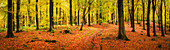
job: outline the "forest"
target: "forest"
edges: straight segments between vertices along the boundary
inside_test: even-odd
[[[170,0],[0,0],[0,50],[37,50],[35,49],[42,50],[169,50],[170,48]]]

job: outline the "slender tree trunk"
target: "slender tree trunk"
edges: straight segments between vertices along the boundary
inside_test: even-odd
[[[28,4],[29,4],[27,8],[28,12],[29,22],[28,26],[30,27],[32,22],[30,14],[30,0],[28,0]]]
[[[170,21],[170,13],[169,14],[169,23]],[[170,22],[169,24],[169,32],[170,30]],[[170,10],[168,11],[170,12]]]
[[[41,5],[40,8],[40,18],[39,16],[40,20],[39,21],[41,25],[41,14],[42,16],[41,11]]]
[[[64,11],[63,9],[63,15],[62,20],[62,24],[64,24],[64,16],[65,18],[64,14],[65,16]],[[75,21],[76,21],[76,20],[75,19]],[[75,24],[76,24],[76,23],[75,22]]]
[[[60,11],[59,14],[59,19],[61,19],[61,5],[59,11]],[[60,23],[59,24],[60,26]]]
[[[15,31],[15,23],[14,19],[15,15],[14,17],[15,12],[14,14],[15,8],[14,7],[15,5],[13,0],[13,7],[12,5],[13,9],[12,11],[14,12],[12,14],[13,18],[12,16],[13,21],[12,19],[13,23],[13,31]]]
[[[138,12],[139,14],[138,9],[140,8],[137,8],[137,24],[138,22],[138,16],[139,18]]]
[[[78,7],[78,27],[79,25],[79,11],[80,9]]]
[[[99,14],[100,18],[99,21],[99,25],[101,25],[102,21],[102,12],[101,7],[100,8],[100,16]],[[100,2],[100,6],[101,6],[102,6],[101,0]]]
[[[118,10],[119,22],[119,31],[117,39],[118,37],[118,39],[129,40],[127,37],[125,32],[124,19],[123,6],[123,0],[118,0]]]
[[[92,11],[92,16],[90,20],[91,20],[91,24],[92,23],[94,22],[93,18],[94,20],[93,13]]]
[[[82,24],[80,30],[81,31],[82,31],[84,22],[85,22],[85,14],[86,8],[84,8],[83,13],[83,19]]]
[[[36,0],[36,30],[39,30],[39,26],[38,17],[38,7],[37,3],[38,5],[38,0]]]
[[[155,25],[155,14],[156,6],[155,8],[156,2],[156,1],[157,0],[152,0],[152,4],[153,12],[153,31],[154,35],[152,36],[156,36]],[[153,2],[155,1],[155,3]]]
[[[72,0],[70,0],[70,23],[72,27]]]
[[[165,10],[165,34],[167,34],[166,31],[166,2],[165,1],[167,0],[164,0],[164,4]]]
[[[148,7],[147,20],[147,36],[151,37],[150,36],[150,17],[149,19],[150,12],[150,0],[148,0]]]
[[[134,21],[134,0],[132,0],[132,28],[133,26],[132,32],[135,32],[135,28]]]
[[[17,0],[17,11],[16,16],[17,22],[16,20],[17,24],[17,31],[15,32],[20,32],[19,27],[19,18],[20,14],[19,16],[20,8],[20,0]]]
[[[165,36],[163,30],[163,26],[162,15],[162,0],[161,1],[161,9],[160,7],[161,15],[160,13],[161,17],[161,31],[162,35],[160,36]]]
[[[143,12],[143,30],[145,30],[145,5],[143,0],[142,0]]]
[[[111,22],[113,25],[113,20],[114,14],[114,10],[113,8],[113,13],[111,13],[111,18],[112,22]],[[111,4],[114,5],[114,4],[115,3]]]
[[[128,26],[129,24],[129,19],[131,21],[131,16],[132,16],[131,13],[129,4],[129,0],[128,1],[128,11],[129,15],[128,20]],[[132,21],[131,23],[131,28],[132,26]],[[130,18],[129,18],[129,17],[130,17]]]
[[[25,16],[23,14],[23,26],[25,26]]]
[[[98,20],[98,9],[96,12],[96,19],[97,25],[99,23]]]
[[[117,25],[118,21],[117,23],[118,17],[116,16],[115,20],[116,18],[116,24],[114,25]]]
[[[77,20],[76,13],[76,7],[75,9],[75,17],[74,22],[76,26],[77,24],[76,18]]]
[[[159,32],[161,29],[161,24],[160,17],[160,13],[158,16],[158,20],[159,28]]]
[[[112,12],[111,17],[112,22],[111,22],[113,25],[113,16],[114,12],[113,14]]]
[[[52,20],[53,16],[53,2],[54,1],[50,0],[50,7],[49,8],[50,12],[49,10],[50,14],[50,27],[49,32],[51,32],[53,28],[53,23],[52,25],[53,21],[52,23],[53,19]]]
[[[79,0],[77,1],[78,5],[78,12],[77,17],[78,15],[77,21],[78,27],[79,25],[79,10],[80,12],[79,4]]]
[[[6,37],[9,38],[10,37],[14,37],[13,32],[13,31],[12,27],[13,29],[12,24],[12,12],[11,14],[12,10],[12,0],[8,0],[8,12],[9,10],[8,15],[8,28]]]
[[[88,18],[88,26],[91,26],[90,21],[90,0],[89,0],[89,4],[88,11],[89,11]]]
[[[58,13],[58,7],[56,7],[56,21],[57,23]],[[55,4],[58,5],[58,3]],[[56,23],[55,23],[56,25],[58,24]]]

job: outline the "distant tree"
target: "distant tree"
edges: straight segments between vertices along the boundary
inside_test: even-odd
[[[90,0],[89,0],[89,4],[88,11],[89,11],[88,16],[88,26],[92,26],[90,24],[90,6],[91,8]]]
[[[13,23],[13,31],[15,31],[15,26],[14,15],[15,14],[14,11],[15,10],[14,5],[14,0],[13,1],[13,5],[12,3],[13,10],[12,8],[13,14],[12,12],[12,17],[13,21],[12,19]]]
[[[79,0],[78,1],[78,27],[79,25],[79,12],[80,14],[79,10],[80,12],[79,4]]]
[[[160,7],[161,15],[160,13],[161,19],[161,31],[162,35],[160,36],[166,36],[164,35],[163,26],[162,15],[162,1],[164,0],[161,0],[161,9]]]
[[[85,22],[85,18],[86,14],[85,15],[86,8],[84,8],[83,13],[83,21],[81,25],[80,31],[82,31],[84,22]]]
[[[75,7],[75,13],[74,14],[75,14],[75,18],[74,18],[74,24],[77,25],[77,21],[76,20],[77,19],[77,16],[76,16],[76,7]],[[75,5],[76,6],[76,5]]]
[[[38,0],[36,0],[36,30],[39,30],[39,26],[38,17],[38,7],[37,3],[38,5]]]
[[[152,36],[156,36],[155,25],[155,16],[156,4],[156,0],[152,0],[152,4],[153,12],[153,31],[154,35]]]
[[[53,18],[52,20],[53,16],[53,0],[50,0],[50,8],[49,6],[50,12],[49,10],[50,14],[50,27],[49,32],[51,32],[53,28]]]
[[[99,23],[98,20],[98,10],[96,10],[96,23],[98,24]]]
[[[8,0],[8,12],[9,10],[8,15],[8,28],[6,37],[9,38],[10,37],[14,37],[13,32],[13,31],[12,27],[13,29],[12,24],[12,12],[11,14],[12,10],[12,0]]]
[[[72,27],[72,0],[70,0],[70,23]]]
[[[148,7],[147,20],[147,36],[151,37],[150,36],[150,20],[149,16],[150,12],[150,0],[148,0]]]
[[[19,18],[20,14],[19,16],[20,8],[20,0],[17,0],[17,9],[16,18],[17,22],[16,20],[17,24],[17,31],[15,32],[20,32],[19,27]]]
[[[169,31],[170,31],[170,23],[169,23]],[[169,19],[170,19],[170,13],[169,13]],[[169,11],[170,12],[170,10]],[[170,22],[170,21],[169,21]]]
[[[165,10],[165,34],[167,34],[166,31],[166,2],[165,1],[167,0],[164,0],[164,4]]]
[[[136,5],[137,11],[137,24],[138,22],[139,14],[138,16],[139,10],[138,12],[139,8],[138,5],[139,5],[138,1],[139,3],[139,0],[137,0],[137,7]]]
[[[32,22],[30,14],[30,0],[28,0],[28,4],[29,4],[27,7],[28,15],[29,19],[29,23],[28,26],[30,27]]]
[[[117,39],[118,37],[118,39],[129,40],[127,37],[125,32],[124,19],[123,6],[123,0],[118,0],[118,10],[119,22],[119,31]]]
[[[132,16],[131,18],[132,14],[131,13],[129,0],[128,1],[128,11],[130,18],[131,24],[131,28],[132,26]],[[129,23],[128,22],[128,24],[129,24]]]
[[[145,30],[145,5],[143,0],[142,0],[143,12],[143,30]]]
[[[111,12],[111,17],[112,23],[113,25],[114,13],[114,8],[112,14]],[[114,4],[115,3],[111,4],[114,5]]]
[[[85,19],[86,14],[90,11],[86,12],[87,9],[87,5],[83,5],[83,18],[82,16],[83,19],[80,30],[81,32],[83,28],[83,24],[87,23],[86,22]],[[92,4],[94,0],[90,2],[89,5],[91,5]],[[85,0],[84,4],[85,3],[88,1],[86,0]]]
[[[132,28],[133,26],[132,32],[135,32],[135,28],[134,21],[134,0],[132,0],[132,13],[131,11],[132,15]]]
[[[56,7],[56,13],[58,16],[58,7]],[[56,17],[56,21],[57,23],[57,18],[59,17]],[[55,4],[58,5],[58,3]],[[58,24],[56,23],[55,23],[56,25]]]
[[[102,1],[100,0],[100,12],[99,17],[100,17],[99,21],[99,25],[101,25],[102,21],[102,7],[101,9],[102,5]]]
[[[23,26],[25,26],[25,16],[23,14],[22,18],[23,18],[22,24],[23,22]]]

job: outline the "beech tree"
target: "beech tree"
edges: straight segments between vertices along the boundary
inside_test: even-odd
[[[17,0],[17,5],[16,9],[17,7],[16,19],[17,24],[17,28],[16,32],[20,32],[19,27],[20,26],[19,23],[19,18],[20,14],[19,16],[20,8],[20,0]]]
[[[154,35],[152,36],[156,36],[155,25],[155,16],[156,4],[156,0],[152,0],[152,4],[153,12],[153,31]]]
[[[123,6],[123,0],[118,0],[118,10],[119,22],[119,31],[117,39],[118,37],[118,39],[129,40],[127,37],[125,32],[124,19]]]
[[[147,19],[147,36],[151,37],[150,36],[150,20],[149,16],[150,12],[150,0],[148,0],[148,6]]]
[[[12,27],[13,29],[12,24],[12,19],[13,21],[12,16],[12,12],[11,14],[12,10],[12,0],[8,0],[8,12],[9,10],[8,15],[8,28],[6,37],[9,38],[10,37],[14,37],[13,32],[13,30]]]

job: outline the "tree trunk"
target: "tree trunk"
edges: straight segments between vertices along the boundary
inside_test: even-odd
[[[155,25],[155,14],[156,6],[155,8],[156,2],[156,1],[157,0],[152,0],[152,4],[153,12],[153,31],[154,35],[152,36],[156,36]],[[155,1],[155,3],[153,2]]]
[[[39,30],[39,24],[38,13],[38,0],[36,0],[36,30]]]
[[[30,14],[30,0],[28,0],[28,4],[29,4],[27,9],[28,11],[29,22],[28,26],[30,27],[32,22]]]
[[[138,16],[139,18],[138,13],[139,13],[138,10],[140,8],[137,8],[137,25],[138,23]]]
[[[89,4],[88,11],[89,11],[88,18],[88,26],[92,26],[90,24],[90,0],[89,0]]]
[[[6,37],[9,38],[10,37],[14,37],[13,32],[13,31],[12,27],[13,29],[12,24],[12,12],[11,14],[12,10],[12,0],[8,0],[8,12],[9,10],[8,15],[8,28]]]
[[[78,19],[77,23],[78,21],[78,27],[79,25],[79,10],[80,12],[79,4],[79,0],[78,1],[78,17],[77,21]]]
[[[128,1],[128,11],[129,15],[128,20],[128,26],[129,24],[129,19],[131,22],[131,26],[132,28],[132,24],[131,15],[132,17],[131,13],[129,4],[129,0]],[[130,16],[130,20],[129,18]]]
[[[82,24],[80,30],[81,32],[83,28],[83,24],[85,23],[85,14],[86,8],[84,8],[83,13],[83,19]]]
[[[112,22],[111,23],[113,24],[113,14],[115,13],[112,13],[111,16],[111,20]]]
[[[145,30],[145,5],[143,0],[142,0],[143,12],[143,30]]]
[[[100,8],[100,16],[99,14],[100,18],[99,21],[99,25],[101,25],[102,21],[102,12],[101,7]],[[102,6],[101,0],[100,2],[100,6],[101,6]]]
[[[170,21],[170,13],[169,14],[169,23]],[[170,22],[169,24],[169,32],[170,30]],[[168,11],[170,12],[170,10]]]
[[[98,20],[98,9],[96,12],[96,19],[97,25],[99,23]]]
[[[134,0],[132,0],[132,28],[133,26],[132,32],[135,32],[135,28],[134,21]]]
[[[150,37],[150,17],[149,19],[150,11],[150,0],[148,0],[148,7],[147,20],[147,36]]]
[[[72,27],[72,0],[70,0],[70,23]]]
[[[118,10],[119,22],[119,31],[117,39],[118,37],[118,39],[129,40],[127,37],[125,32],[124,19],[123,6],[123,0],[118,0]]]
[[[76,13],[76,7],[75,9],[75,17],[74,22],[76,26],[77,24],[76,18],[77,20]]]
[[[25,16],[23,14],[23,26],[25,26]]]
[[[17,24],[17,31],[15,32],[20,32],[19,27],[19,18],[20,14],[19,16],[20,8],[20,0],[17,0],[17,11],[16,16],[17,22],[16,20]]]
[[[12,19],[13,23],[13,31],[15,31],[15,25],[14,16],[15,12],[14,14],[15,9],[14,6],[15,5],[13,0],[13,7],[12,5],[13,9],[12,17],[13,21]]]
[[[165,34],[167,34],[166,31],[166,4],[165,0],[164,0],[164,4],[165,10]]]
[[[79,11],[80,9],[78,7],[78,27],[79,25]]]
[[[162,15],[162,0],[161,1],[161,9],[160,7],[161,15],[160,13],[161,17],[161,31],[162,35],[160,36],[165,36],[163,30],[163,26]]]
[[[56,23],[55,23],[57,26],[57,22],[58,12],[58,7],[56,7]],[[57,4],[58,6],[58,3]]]
[[[49,8],[50,12],[49,10],[50,14],[50,27],[49,32],[51,32],[53,28],[53,21],[52,23],[53,19],[52,20],[53,16],[53,4],[52,0],[50,0],[50,7]]]

